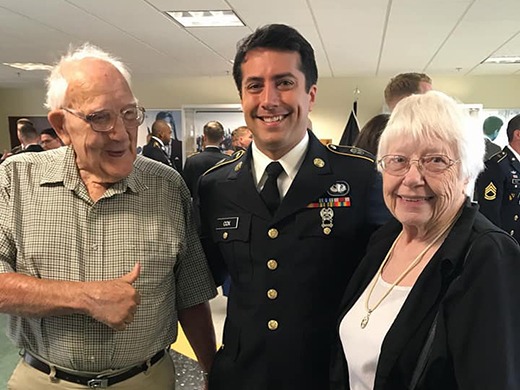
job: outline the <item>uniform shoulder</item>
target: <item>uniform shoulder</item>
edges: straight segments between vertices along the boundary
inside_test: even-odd
[[[338,145],[332,144],[328,144],[326,147],[329,152],[340,155],[367,160],[371,162],[375,162],[375,156],[369,152],[363,149],[354,146]]]
[[[209,173],[214,171],[219,170],[224,167],[231,167],[235,166],[240,163],[239,160],[245,155],[245,151],[239,150],[228,157],[228,156],[223,157],[223,159],[218,162],[213,166],[206,171],[204,172],[203,176],[208,174]]]
[[[507,154],[506,151],[503,150],[499,152],[490,157],[487,161],[489,163],[499,163],[503,161],[507,158]]]

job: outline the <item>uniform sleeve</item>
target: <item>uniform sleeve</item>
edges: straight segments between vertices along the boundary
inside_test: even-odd
[[[7,172],[9,164],[2,164],[0,167],[0,273],[14,272],[16,269],[15,263],[16,255],[16,248],[12,234],[12,214],[10,210],[10,194],[11,186],[8,173]]]
[[[480,389],[507,390],[520,389],[520,309],[520,249],[516,242],[503,234],[492,233],[480,238],[470,253],[458,286],[459,292],[454,298],[447,324],[448,340],[453,359],[455,377],[460,390],[476,390]]]
[[[210,207],[214,206],[209,199],[208,192],[209,184],[206,183],[205,177],[201,177],[198,183],[197,199],[195,199],[196,207],[198,211],[200,220],[200,236],[203,248],[212,274],[215,282],[219,286],[223,284],[228,275],[227,267],[226,267],[225,262],[218,246],[212,239],[211,223],[209,215]]]
[[[182,204],[184,212],[184,222],[186,226],[186,239],[179,256],[180,257],[175,269],[177,305],[178,311],[207,301],[217,295],[216,288],[207,263],[197,232],[195,223],[193,218],[191,202],[188,190],[182,181],[181,191],[182,193]]]
[[[499,166],[496,162],[491,161],[486,164],[486,168],[478,178],[476,185],[476,194],[479,205],[479,211],[497,226],[502,227],[501,214],[502,201],[503,201],[505,195],[505,178]]]

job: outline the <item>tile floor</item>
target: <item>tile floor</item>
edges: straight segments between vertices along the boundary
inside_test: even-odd
[[[172,350],[171,354],[176,366],[177,376],[177,388],[185,390],[197,390],[202,389],[202,374],[197,363],[181,353]],[[5,330],[7,319],[6,315],[0,314],[0,390],[6,390],[6,383],[19,359],[18,350],[12,344],[5,334]],[[222,337],[222,332],[226,309],[226,298],[219,294],[219,296],[210,302],[212,310],[213,319],[217,336],[217,343],[220,345]]]

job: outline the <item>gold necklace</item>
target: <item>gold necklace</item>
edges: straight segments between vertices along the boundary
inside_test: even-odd
[[[360,325],[363,330],[368,324],[371,313],[376,310],[383,301],[391,292],[412,270],[422,259],[425,254],[446,232],[452,225],[451,223],[437,235],[431,243],[427,245],[393,283],[372,308],[369,308],[369,301],[377,282],[378,277],[382,277],[382,270],[390,258],[396,244],[402,235],[402,230],[391,246],[382,263],[374,277],[371,283],[365,302],[366,315],[362,319]]]

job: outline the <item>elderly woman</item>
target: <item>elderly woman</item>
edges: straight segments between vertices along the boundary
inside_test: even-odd
[[[423,95],[413,95],[403,100],[397,105],[381,138],[378,153],[385,203],[395,218],[380,229],[372,237],[365,257],[349,284],[343,300],[337,328],[337,341],[334,347],[331,381],[332,389],[440,389],[482,389],[505,390],[520,389],[520,250],[516,241],[496,227],[478,212],[478,206],[471,203],[466,195],[483,166],[484,141],[479,131],[468,127],[463,114],[454,100],[439,92],[430,92]]]

